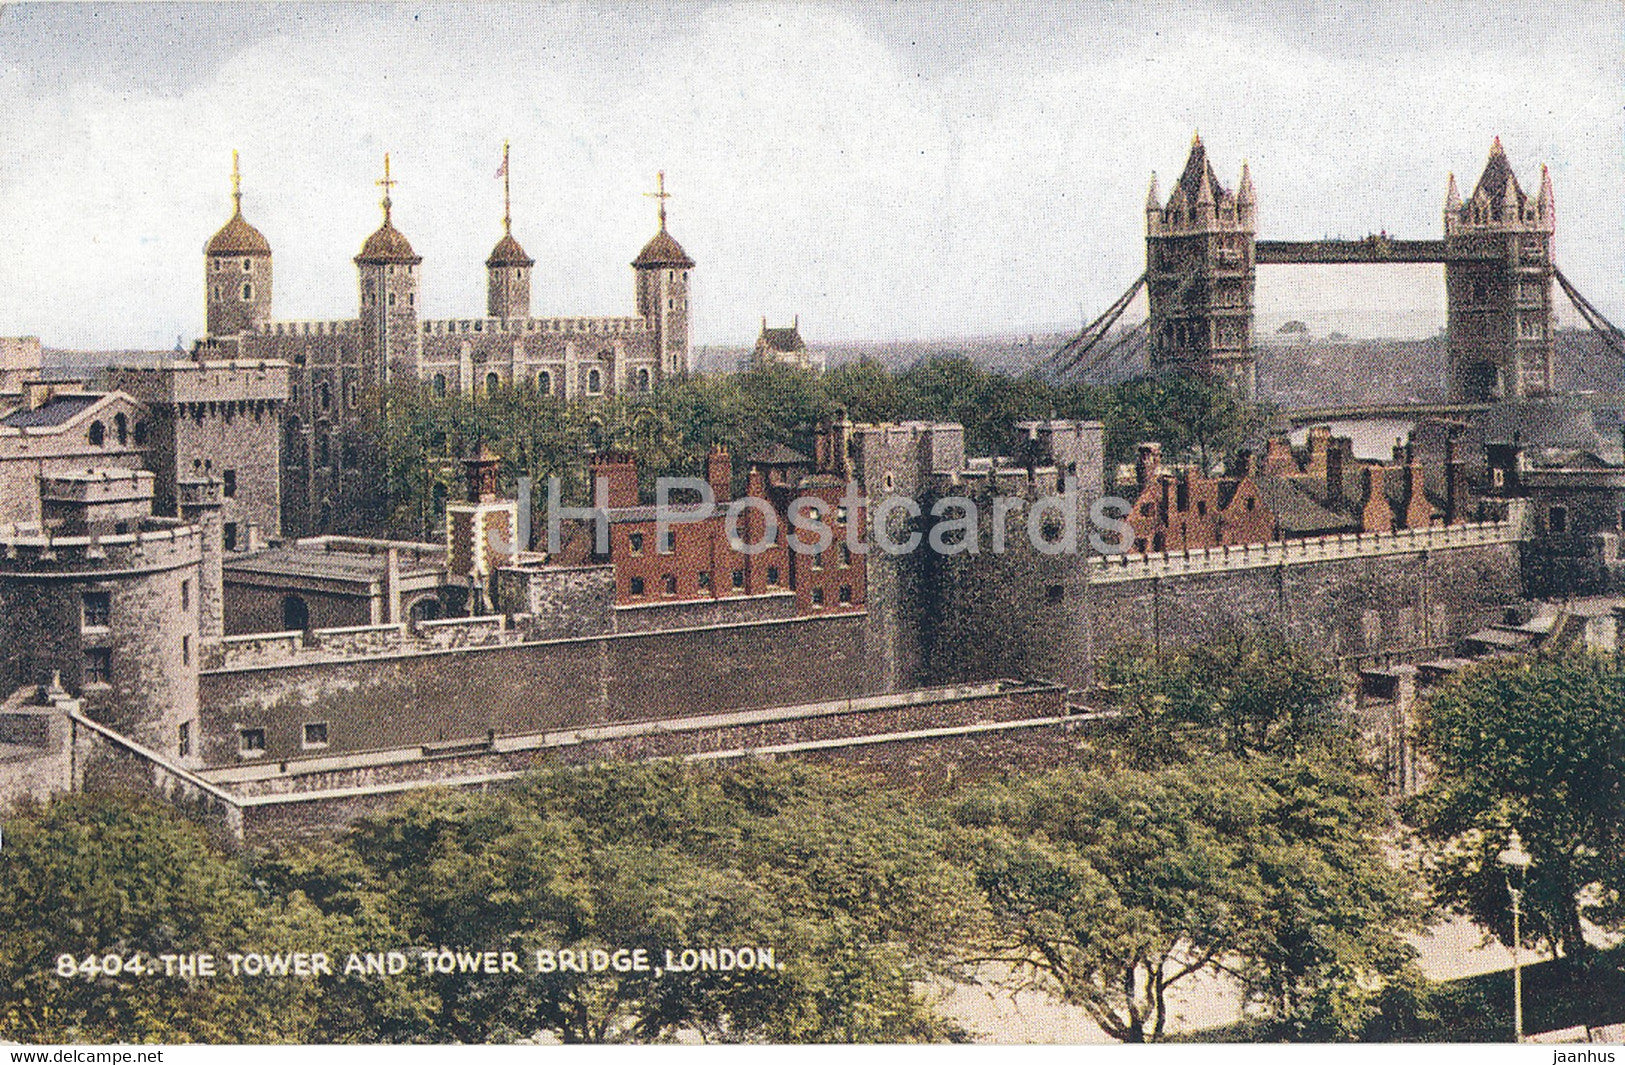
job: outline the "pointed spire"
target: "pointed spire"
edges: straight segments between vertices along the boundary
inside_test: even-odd
[[[1555,203],[1552,183],[1548,167],[1542,163],[1542,178],[1537,203],[1537,207],[1542,219],[1548,219],[1552,216],[1555,209]]]
[[[1199,207],[1203,206],[1212,207],[1215,200],[1213,187],[1206,167],[1200,173],[1197,189],[1196,203]]]
[[[1151,176],[1146,205],[1147,212],[1161,210],[1160,194],[1156,175],[1154,171]]]
[[[1237,198],[1239,203],[1250,206],[1256,204],[1256,197],[1248,163],[1245,159],[1242,164],[1238,186]]]
[[[1445,203],[1445,212],[1458,212],[1462,203],[1454,173],[1450,172],[1448,176],[1447,191]]]
[[[241,217],[241,204],[242,200],[241,179],[239,165],[239,152],[233,148],[232,155],[232,194],[234,202],[234,215]]]
[[[390,157],[387,151],[384,155],[384,165],[383,178],[374,183],[384,189],[381,205],[383,213],[383,222],[385,226],[391,225],[391,214],[392,202],[390,194],[390,190],[397,182],[390,177]]]

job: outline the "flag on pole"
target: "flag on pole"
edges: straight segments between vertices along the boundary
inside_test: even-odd
[[[501,178],[507,175],[508,171],[508,158],[505,151],[503,160],[499,168],[494,176],[496,178]]]

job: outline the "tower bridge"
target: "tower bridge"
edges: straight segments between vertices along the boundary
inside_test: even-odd
[[[1063,377],[1138,358],[1154,373],[1188,373],[1226,381],[1247,399],[1256,397],[1256,351],[1253,341],[1254,293],[1258,265],[1442,264],[1447,288],[1448,401],[1452,404],[1477,404],[1542,397],[1554,394],[1555,289],[1560,289],[1607,344],[1625,358],[1625,337],[1559,272],[1554,259],[1556,212],[1551,177],[1543,165],[1538,191],[1531,196],[1520,184],[1497,137],[1472,195],[1462,198],[1453,173],[1447,179],[1441,239],[1402,239],[1382,233],[1355,240],[1266,241],[1257,238],[1257,194],[1244,161],[1234,191],[1222,183],[1197,135],[1181,175],[1165,200],[1153,174],[1146,203],[1146,271],[1097,319],[1035,367],[1040,372]],[[1116,328],[1142,287],[1147,294],[1148,318],[1129,329]]]

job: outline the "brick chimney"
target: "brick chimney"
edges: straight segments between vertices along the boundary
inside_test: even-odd
[[[1406,528],[1425,528],[1431,525],[1437,513],[1425,494],[1425,478],[1422,466],[1408,447],[1407,459],[1404,469],[1404,520]]]
[[[1445,503],[1444,524],[1451,525],[1464,520],[1466,479],[1464,465],[1457,455],[1455,437],[1454,431],[1446,434],[1445,449]]]
[[[1387,468],[1373,463],[1365,468],[1364,479],[1364,498],[1362,508],[1362,530],[1369,533],[1391,532],[1393,528],[1393,513],[1386,496],[1385,479]]]
[[[721,506],[731,501],[732,474],[731,455],[721,444],[714,444],[706,459],[706,480],[711,490],[715,504]]]
[[[1139,445],[1136,466],[1136,483],[1142,488],[1159,475],[1161,468],[1161,444],[1156,442],[1144,442]]]
[[[1308,437],[1309,451],[1309,458],[1305,473],[1317,480],[1327,479],[1328,454],[1331,449],[1331,430],[1329,425],[1315,425],[1310,428]]]
[[[1234,476],[1239,479],[1252,476],[1256,471],[1256,457],[1250,449],[1243,448],[1238,451]]]
[[[1287,476],[1301,472],[1287,440],[1281,437],[1272,437],[1268,442],[1264,465],[1264,473],[1274,476]]]
[[[628,452],[618,451],[606,451],[594,456],[591,463],[592,483],[590,499],[596,506],[597,484],[601,481],[607,481],[607,506],[616,508],[637,506],[639,501],[637,468],[635,456]]]
[[[1345,462],[1345,451],[1346,441],[1340,440],[1328,440],[1322,461],[1326,488],[1326,497],[1328,504],[1335,508],[1343,502],[1343,486]]]

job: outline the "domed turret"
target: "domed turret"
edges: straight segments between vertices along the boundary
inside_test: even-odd
[[[205,280],[206,330],[210,336],[233,336],[253,329],[271,317],[272,277],[271,247],[263,234],[243,217],[241,184],[238,155],[234,150],[232,177],[234,214],[205,245]]]
[[[528,318],[530,313],[529,273],[534,263],[511,233],[511,203],[509,171],[509,146],[505,141],[503,163],[498,173],[504,180],[504,200],[503,235],[493,249],[486,262],[488,273],[488,315],[499,318]]]
[[[648,322],[654,334],[661,375],[676,377],[690,373],[690,334],[688,309],[689,271],[696,264],[667,230],[664,178],[663,170],[658,176],[657,192],[648,195],[659,201],[659,231],[644,247],[632,264],[635,272],[636,301],[639,312]]]
[[[359,273],[361,330],[364,344],[371,354],[384,362],[384,379],[396,372],[415,373],[420,342],[417,323],[416,295],[419,281],[417,271],[422,259],[413,250],[405,235],[392,225],[390,188],[396,183],[390,176],[389,155],[385,154],[384,177],[377,183],[385,190],[381,203],[384,218],[379,228],[368,237],[355,260]]]

